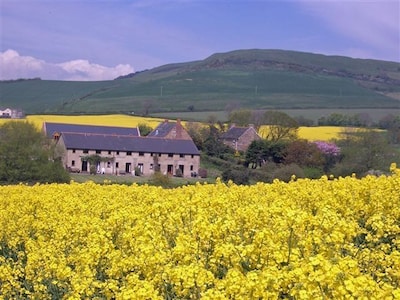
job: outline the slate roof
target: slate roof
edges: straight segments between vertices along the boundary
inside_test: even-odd
[[[176,123],[172,122],[167,122],[167,121],[160,124],[151,132],[146,136],[151,137],[165,137],[176,125]]]
[[[108,151],[126,151],[151,153],[174,154],[179,154],[200,155],[199,151],[192,140],[174,139],[151,138],[147,137],[137,137],[117,135],[96,134],[70,133],[64,132],[61,136],[67,149],[97,150]]]
[[[243,135],[249,128],[247,127],[232,127],[226,132],[221,135],[221,138],[224,139],[237,139]]]
[[[59,134],[64,132],[77,133],[83,133],[102,134],[117,135],[140,136],[140,134],[137,128],[104,126],[89,125],[71,124],[57,123],[45,122],[43,125],[44,133],[51,139],[55,133]]]

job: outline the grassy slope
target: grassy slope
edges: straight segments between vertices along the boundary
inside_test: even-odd
[[[291,51],[269,50],[240,50],[227,53],[215,54],[202,61],[167,65],[138,73],[130,78],[99,82],[68,82],[35,80],[12,82],[1,82],[0,106],[17,106],[29,113],[110,113],[131,112],[142,113],[146,107],[152,112],[188,111],[189,106],[193,106],[196,111],[207,111],[224,110],[227,105],[233,103],[238,106],[255,109],[284,108],[346,108],[350,107],[379,108],[400,108],[400,101],[384,96],[383,92],[400,93],[400,83],[395,81],[400,79],[400,64],[391,62],[353,59],[343,57],[318,55]]]

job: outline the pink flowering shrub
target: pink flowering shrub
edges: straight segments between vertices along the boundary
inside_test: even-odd
[[[322,141],[318,141],[314,142],[320,151],[327,155],[335,156],[336,157],[340,155],[340,148],[335,144]]]

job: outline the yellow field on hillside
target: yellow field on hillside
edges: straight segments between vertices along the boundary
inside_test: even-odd
[[[340,134],[347,129],[345,127],[325,126],[319,126],[317,127],[300,127],[299,130],[298,134],[300,138],[305,139],[312,141],[327,141],[340,138]]]
[[[43,122],[52,122],[78,124],[99,125],[109,126],[130,127],[135,127],[142,123],[146,124],[154,129],[158,124],[164,120],[160,118],[153,118],[137,116],[133,116],[118,114],[112,115],[88,115],[76,116],[54,115],[31,115],[22,120],[27,120],[35,124],[41,130]],[[323,126],[317,127],[299,127],[299,138],[316,141],[317,140],[328,141],[336,138],[340,138],[340,133],[347,129],[345,127]],[[1,124],[10,119],[0,119],[0,124]]]
[[[38,128],[42,128],[43,122],[68,123],[75,124],[98,125],[108,126],[131,127],[135,127],[139,124],[144,123],[154,128],[164,119],[154,118],[149,118],[137,116],[133,116],[118,114],[113,115],[84,115],[80,116],[50,115],[32,115],[28,116],[24,119],[35,124]],[[6,121],[10,119],[0,119],[0,124]]]

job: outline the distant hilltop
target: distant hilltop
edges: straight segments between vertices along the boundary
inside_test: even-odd
[[[251,49],[214,54],[203,60],[169,64],[119,77],[114,80],[90,82],[53,81],[36,79],[0,82],[0,103],[5,106],[19,106],[28,114],[48,113],[65,114],[92,114],[129,113],[133,111],[138,114],[147,115],[155,113],[224,111],[229,107],[258,110],[275,109],[318,109],[381,108],[400,109],[400,63],[368,59],[357,59],[340,56],[332,56],[294,51]]]

